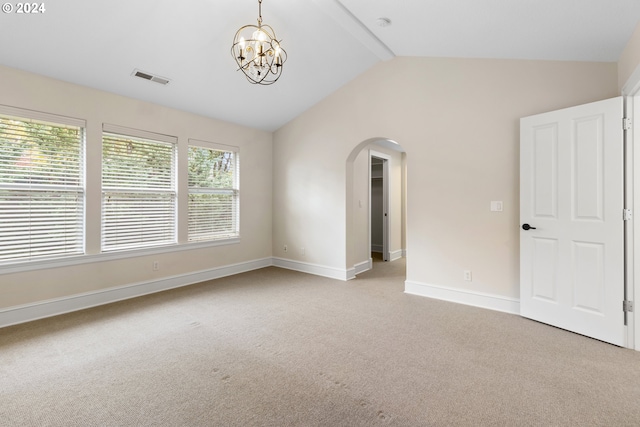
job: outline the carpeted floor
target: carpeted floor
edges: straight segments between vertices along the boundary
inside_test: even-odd
[[[0,330],[0,426],[415,426],[590,426],[640,426],[640,354],[515,316],[403,294],[404,259],[390,263],[376,262],[373,269],[346,283],[276,268],[268,268],[214,281]]]

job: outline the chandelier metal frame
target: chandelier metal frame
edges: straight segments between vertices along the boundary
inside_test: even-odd
[[[262,85],[270,85],[276,82],[281,75],[287,56],[285,50],[281,47],[280,42],[276,37],[275,32],[271,26],[262,23],[262,15],[261,10],[262,0],[258,0],[259,6],[259,10],[258,25],[246,25],[242,27],[236,32],[231,49],[231,54],[234,58],[239,70],[243,72],[249,82]]]

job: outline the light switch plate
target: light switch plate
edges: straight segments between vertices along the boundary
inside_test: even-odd
[[[503,210],[503,202],[501,201],[491,201],[491,208],[490,210],[494,212],[502,212]]]

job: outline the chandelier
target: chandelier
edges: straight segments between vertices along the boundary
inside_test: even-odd
[[[239,68],[250,82],[254,84],[269,85],[275,83],[279,78],[282,72],[283,65],[287,58],[286,52],[281,48],[280,43],[276,38],[275,32],[271,26],[262,24],[261,5],[263,0],[258,0],[259,6],[259,10],[258,25],[245,25],[238,30],[234,38],[231,53],[235,60]]]

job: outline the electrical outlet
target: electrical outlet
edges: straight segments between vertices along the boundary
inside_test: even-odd
[[[288,251],[288,248],[286,244],[285,244],[283,248],[285,253],[286,252]]]
[[[305,248],[303,247],[302,248],[301,246],[300,253],[303,257],[305,254]]]
[[[158,271],[159,269],[159,262],[157,261],[153,261],[152,266],[153,271]]]
[[[469,270],[464,270],[463,272],[465,282],[466,281],[472,281],[472,272]]]

